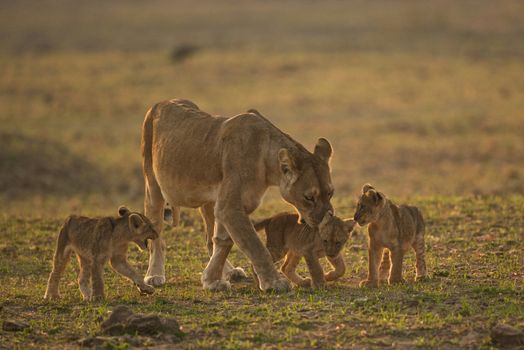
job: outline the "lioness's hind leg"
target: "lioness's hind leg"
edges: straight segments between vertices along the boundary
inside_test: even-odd
[[[224,226],[218,223],[215,226],[215,230],[213,238],[213,253],[202,275],[202,280],[203,288],[212,291],[223,291],[231,289],[230,283],[223,278],[223,273],[224,265],[227,259],[227,257],[233,245],[233,242]]]
[[[164,266],[165,262],[166,246],[161,234],[164,223],[163,218],[165,201],[160,190],[160,188],[153,175],[146,173],[145,176],[145,189],[144,212],[146,216],[150,219],[159,234],[158,238],[152,241],[149,247],[150,254],[149,259],[149,264],[147,272],[144,281],[147,285],[160,286],[165,283],[165,270]],[[173,211],[176,212],[178,208],[173,207]]]

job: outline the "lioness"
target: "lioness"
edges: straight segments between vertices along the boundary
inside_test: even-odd
[[[351,219],[344,220],[328,214],[316,229],[298,222],[298,215],[289,213],[281,213],[254,224],[255,230],[259,231],[264,229],[266,234],[266,245],[275,263],[285,258],[281,270],[288,279],[298,286],[305,287],[312,286],[316,288],[322,287],[326,281],[332,281],[341,277],[345,272],[346,267],[341,252],[355,225],[355,221]],[[303,278],[297,274],[295,270],[302,257],[304,257],[312,278]],[[334,269],[325,275],[319,261],[321,257],[326,257]]]
[[[143,170],[145,181],[145,214],[150,217],[159,233],[163,227],[163,211],[166,201],[173,209],[173,225],[177,225],[180,206],[199,208],[206,224],[210,260],[202,275],[203,288],[210,290],[227,290],[231,286],[225,278],[234,268],[226,261],[234,241],[251,261],[260,279],[259,287],[263,290],[288,290],[290,286],[288,280],[280,276],[273,265],[271,256],[258,237],[248,216],[258,207],[265,192],[269,186],[279,186],[282,197],[296,208],[301,218],[311,226],[317,226],[325,215],[332,210],[330,199],[333,193],[329,165],[332,149],[328,141],[322,138],[318,140],[313,153],[308,152],[303,146],[281,131],[254,109],[230,118],[212,116],[202,111],[192,102],[185,100],[171,100],[158,103],[147,112],[142,129],[142,144]],[[165,245],[161,237],[154,241],[150,250],[149,268],[145,279],[146,283],[157,286],[165,283]]]
[[[144,283],[143,277],[134,270],[127,262],[127,253],[128,243],[133,242],[142,250],[147,248],[147,240],[158,239],[158,234],[147,217],[139,213],[131,212],[125,206],[118,209],[119,217],[92,218],[77,216],[69,216],[62,227],[58,236],[52,271],[49,277],[47,288],[44,298],[49,299],[59,298],[59,282],[73,251],[77,256],[80,268],[78,284],[84,300],[96,300],[104,298],[103,268],[108,258],[114,270],[133,281],[142,293],[150,294],[154,292],[154,288]]]
[[[384,275],[389,272],[389,284],[402,282],[402,263],[404,254],[411,248],[415,249],[416,257],[416,280],[426,279],[425,248],[424,240],[425,226],[421,212],[417,207],[403,205],[397,206],[390,201],[383,193],[377,191],[373,186],[367,184],[362,187],[362,193],[359,199],[354,219],[361,227],[368,224],[368,276],[366,280],[360,282],[360,286],[366,286],[377,287],[379,282],[379,263],[382,255],[382,260],[380,264],[380,274]]]

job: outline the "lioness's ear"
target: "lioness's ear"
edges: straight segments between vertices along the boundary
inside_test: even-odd
[[[144,222],[144,221],[141,216],[135,213],[134,213],[130,215],[128,219],[129,221],[129,226],[132,231],[133,231],[139,228]]]
[[[383,194],[379,192],[374,189],[370,189],[367,193],[373,200],[375,204],[377,204],[384,200],[384,196]]]
[[[328,162],[331,157],[333,151],[331,145],[327,139],[323,138],[319,138],[316,145],[314,150],[314,154],[322,159],[327,162]]]
[[[279,150],[278,155],[279,160],[280,164],[280,168],[281,172],[285,175],[291,176],[296,170],[296,165],[291,156],[291,155],[287,149],[283,148]]]
[[[126,216],[125,215],[130,213],[130,210],[125,206],[120,206],[118,210],[118,213],[120,217]]]
[[[363,185],[362,189],[362,193],[364,194],[368,191],[372,189],[374,189],[374,187],[368,183],[364,185]]]

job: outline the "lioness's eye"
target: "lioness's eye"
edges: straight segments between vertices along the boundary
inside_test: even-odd
[[[323,243],[326,244],[328,243],[328,240],[323,240]]]
[[[330,191],[328,194],[328,198],[331,199],[334,193],[334,191]]]
[[[313,196],[309,195],[304,195],[305,200],[312,202],[316,201],[315,200],[315,198]]]

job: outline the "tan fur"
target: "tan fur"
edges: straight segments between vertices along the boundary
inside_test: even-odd
[[[158,235],[150,221],[142,214],[131,212],[126,207],[120,207],[118,217],[91,218],[78,216],[70,216],[65,222],[59,234],[53,264],[53,269],[49,277],[45,299],[52,299],[59,298],[59,282],[73,251],[77,256],[80,267],[78,284],[84,300],[96,300],[104,298],[103,269],[105,264],[109,259],[114,270],[134,282],[142,293],[150,294],[154,292],[154,288],[144,283],[143,277],[134,270],[127,262],[127,253],[128,243],[132,242],[136,244],[142,249],[147,249],[147,239],[157,239]]]
[[[256,223],[254,226],[257,231],[264,229],[266,234],[266,245],[275,263],[284,259],[281,270],[287,278],[296,285],[303,287],[312,286],[316,288],[322,287],[326,281],[332,281],[341,277],[345,272],[346,267],[341,252],[342,248],[350,236],[355,224],[353,219],[343,220],[334,216],[326,215],[326,219],[322,221],[318,228],[314,229],[305,224],[298,223],[298,214],[282,213]],[[295,270],[302,257],[305,258],[312,279],[300,277]],[[319,261],[321,257],[326,257],[334,269],[325,275]]]
[[[308,152],[303,146],[281,131],[255,110],[229,118],[212,116],[202,111],[192,102],[185,100],[171,100],[156,104],[146,115],[143,126],[142,138],[143,169],[145,181],[145,214],[150,217],[159,233],[163,228],[163,211],[166,201],[173,209],[175,226],[180,207],[200,208],[206,222],[210,260],[202,275],[203,288],[210,290],[223,290],[231,288],[226,278],[235,269],[226,261],[234,241],[251,261],[260,279],[259,287],[263,290],[289,290],[289,282],[280,276],[273,265],[271,256],[258,237],[248,216],[258,207],[265,192],[269,186],[279,186],[282,197],[296,207],[302,219],[312,226],[318,225],[326,213],[333,210],[330,201],[333,191],[328,163],[333,150],[327,140],[319,139],[313,154]],[[157,285],[165,284],[165,245],[160,237],[151,247],[149,268],[145,279],[148,284]]]
[[[373,186],[366,184],[362,190],[362,194],[359,199],[354,219],[361,226],[368,225],[368,233],[369,237],[368,246],[368,278],[360,283],[361,286],[378,286],[380,278],[389,275],[388,281],[390,284],[403,282],[402,273],[402,263],[405,253],[412,247],[416,252],[416,281],[426,278],[427,274],[425,260],[425,246],[424,242],[425,226],[421,211],[416,207],[403,205],[397,206],[390,201],[383,193],[376,191]]]

